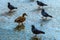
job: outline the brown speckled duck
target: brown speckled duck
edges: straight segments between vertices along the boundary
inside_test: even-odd
[[[28,15],[25,13],[23,13],[23,15],[15,19],[15,22],[19,23],[20,26],[20,23],[23,24],[23,22],[27,19],[24,17]]]

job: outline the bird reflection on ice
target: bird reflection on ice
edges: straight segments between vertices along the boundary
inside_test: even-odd
[[[13,29],[16,31],[20,31],[25,28],[24,24],[20,25],[17,25],[16,28]]]
[[[40,25],[42,26],[46,24],[51,21],[51,19],[45,20],[46,19],[41,19],[40,23],[42,23]]]

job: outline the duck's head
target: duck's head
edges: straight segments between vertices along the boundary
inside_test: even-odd
[[[23,16],[23,17],[28,15],[25,13],[24,12],[22,16]]]

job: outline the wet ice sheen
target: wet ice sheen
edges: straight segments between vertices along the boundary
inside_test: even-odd
[[[36,28],[45,32],[45,34],[43,35],[38,35],[38,39],[36,37],[37,40],[40,39],[38,40],[60,40],[60,19],[59,21],[60,17],[60,8],[59,3],[60,5],[60,0],[52,0],[54,1],[50,0],[39,0],[47,4],[49,5],[46,7],[44,7],[45,11],[49,14],[53,16],[53,18],[51,20],[47,21],[41,21],[41,17],[42,17],[39,10],[38,11],[36,10],[38,7],[36,3],[36,0],[33,2],[29,2],[29,0],[0,0],[0,40],[31,40],[35,37],[33,37],[34,35],[31,31],[31,26],[32,24],[36,26]],[[25,11],[26,12],[28,16],[27,18],[26,16],[26,20],[24,24],[25,27],[24,30],[18,31],[20,32],[14,31],[14,29],[18,24],[13,21],[17,18],[17,17],[22,15]],[[14,14],[10,14],[12,15],[10,16],[5,13],[9,11],[9,9],[7,7],[7,2],[11,2],[11,4],[19,8],[16,10],[15,10]],[[42,23],[43,23],[43,26],[39,25]],[[5,14],[6,14],[6,15],[5,16]]]

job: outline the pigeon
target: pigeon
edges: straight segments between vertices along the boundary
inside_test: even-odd
[[[34,35],[35,34],[45,34],[45,32],[41,31],[37,29],[36,29],[34,25],[32,25],[32,29],[31,29]]]
[[[11,2],[8,2],[8,7],[10,10],[10,11],[14,9],[17,9],[17,7],[14,7],[14,6],[9,3]]]
[[[47,4],[45,4],[39,1],[35,1],[37,2],[37,5],[42,6],[47,6]]]
[[[25,13],[22,14],[24,15],[17,17],[19,18],[16,18],[14,22],[20,23],[18,24],[20,25],[21,22],[22,23],[27,19],[24,17],[28,15]]]
[[[41,13],[43,17],[51,17],[52,19],[52,16],[48,14],[47,15],[47,11],[46,13],[44,9],[42,9]]]

